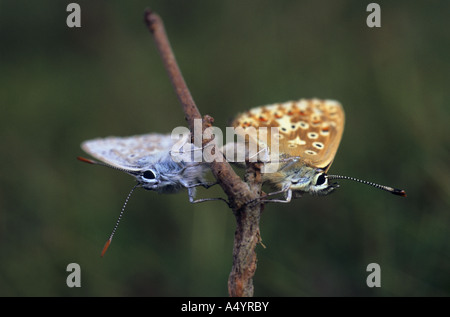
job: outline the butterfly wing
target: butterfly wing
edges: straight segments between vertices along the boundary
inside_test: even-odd
[[[81,146],[84,151],[101,161],[110,165],[124,169],[133,170],[140,170],[144,167],[154,163],[158,161],[168,154],[179,139],[172,139],[171,134],[162,134],[153,133],[126,137],[115,137],[99,138],[83,142]]]
[[[301,99],[301,100],[258,107],[250,110],[236,118],[232,124],[235,128],[239,127],[243,128],[236,130],[238,134],[244,134],[251,127],[257,128],[266,127],[269,131],[271,127],[278,127],[278,136],[280,159],[299,158],[311,166],[321,168],[326,171],[330,167],[338,148],[344,129],[345,117],[343,109],[339,102],[330,100],[308,99]],[[275,150],[271,148],[271,137],[269,136],[263,139],[259,133],[255,136],[247,137],[247,142],[256,142],[261,146],[267,146],[272,153]]]

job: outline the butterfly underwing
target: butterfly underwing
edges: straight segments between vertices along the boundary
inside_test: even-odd
[[[187,140],[187,134],[182,137],[174,137],[169,134],[163,134],[151,133],[149,134],[139,135],[127,137],[115,137],[99,138],[83,142],[81,146],[83,150],[106,165],[113,168],[124,172],[132,176],[137,180],[138,186],[148,190],[152,190],[161,193],[175,193],[184,188],[191,189],[190,193],[194,194],[194,187],[207,184],[204,175],[208,168],[206,164],[188,159],[175,159],[173,150],[184,145]],[[189,197],[193,200],[193,196]]]

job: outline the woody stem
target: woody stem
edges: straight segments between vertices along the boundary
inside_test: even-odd
[[[236,219],[237,224],[234,241],[232,270],[229,276],[228,287],[230,296],[253,296],[253,276],[255,272],[257,259],[255,249],[257,244],[260,240],[259,233],[259,222],[262,204],[247,204],[260,196],[261,183],[260,170],[258,164],[249,164],[246,173],[246,182],[242,181],[226,161],[213,161],[210,165],[212,173],[226,194]],[[161,18],[155,13],[147,9],[145,13],[145,21],[149,30],[152,34],[158,50],[178,98],[182,107],[193,138],[194,136],[194,120],[202,117],[183,78],[168,40]],[[202,120],[202,133],[207,128],[212,126],[213,118],[206,115]],[[203,140],[204,145],[210,140]]]

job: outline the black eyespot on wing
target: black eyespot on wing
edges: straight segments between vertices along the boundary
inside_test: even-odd
[[[149,170],[148,170],[144,172],[142,176],[144,177],[142,178],[149,179],[155,179],[156,177],[155,173],[153,171]]]
[[[326,179],[325,174],[322,173],[322,175],[321,173],[317,179],[316,185],[321,185],[325,183]]]

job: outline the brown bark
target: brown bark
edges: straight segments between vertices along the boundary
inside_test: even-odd
[[[233,263],[228,282],[229,296],[253,296],[253,279],[256,269],[257,258],[255,248],[260,241],[259,222],[262,204],[255,201],[260,197],[261,185],[260,167],[256,164],[248,164],[246,173],[245,182],[238,176],[226,161],[213,161],[210,166],[212,172],[228,198],[229,204],[236,218],[236,227],[233,252]],[[194,120],[202,117],[184,80],[175,58],[165,31],[161,18],[150,10],[145,10],[145,21],[153,37],[168,74],[182,107],[192,135],[194,138]],[[213,118],[207,115],[202,120],[202,132],[213,124]],[[205,139],[203,145],[210,141]]]

